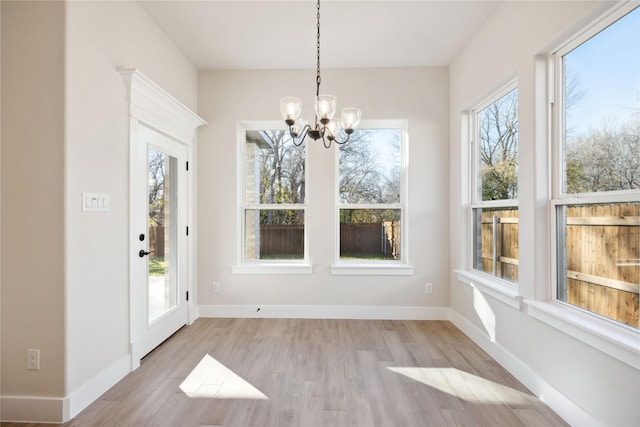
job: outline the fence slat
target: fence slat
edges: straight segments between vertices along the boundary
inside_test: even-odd
[[[569,270],[566,273],[568,278],[590,283],[610,288],[621,290],[638,294],[640,293],[640,284],[626,282],[624,281],[612,279],[604,277],[587,274]]]
[[[578,226],[582,225],[589,226],[640,226],[640,216],[626,216],[616,217],[612,216],[610,217],[566,217],[567,225],[574,225]]]

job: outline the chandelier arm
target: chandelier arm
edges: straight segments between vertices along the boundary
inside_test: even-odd
[[[306,124],[303,128],[301,133],[297,134],[293,132],[292,127],[293,126],[289,126],[289,133],[293,143],[296,146],[300,146],[304,141],[308,133],[308,132],[311,128],[309,124]]]
[[[349,141],[350,137],[350,134],[347,134],[347,138],[343,141],[341,141],[334,137],[333,140],[335,143],[340,145],[345,144]]]
[[[324,131],[322,134],[322,138],[323,144],[326,149],[329,149],[331,145],[332,139],[324,136],[329,132]]]

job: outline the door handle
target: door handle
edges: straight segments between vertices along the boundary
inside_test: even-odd
[[[138,254],[139,254],[140,259],[141,258],[155,252],[156,251],[152,251],[154,250],[148,252],[143,249],[141,249]]]

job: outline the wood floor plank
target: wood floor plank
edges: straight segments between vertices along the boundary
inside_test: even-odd
[[[391,397],[390,392],[383,379],[383,374],[381,371],[377,353],[370,351],[358,351],[360,362],[363,367],[368,399],[370,403],[370,410],[372,414],[372,418],[376,426],[385,426],[400,425],[396,413]]]
[[[143,359],[140,367],[128,375],[64,427],[123,426],[313,427],[500,426],[566,426],[563,420],[452,324],[445,321],[298,319],[199,319],[193,325],[185,327]],[[2,423],[2,427],[47,427],[40,424]]]

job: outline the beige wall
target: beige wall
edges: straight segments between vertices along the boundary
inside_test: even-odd
[[[390,119],[407,119],[409,124],[409,184],[409,258],[415,269],[413,276],[332,276],[329,269],[335,257],[334,190],[334,147],[327,151],[319,142],[307,142],[309,179],[307,184],[309,255],[313,268],[312,275],[240,275],[231,273],[231,268],[237,261],[239,211],[237,207],[237,121],[266,120],[280,121],[279,98],[293,94],[303,99],[303,117],[312,113],[312,97],[315,92],[315,72],[311,70],[281,71],[201,71],[199,75],[199,113],[209,124],[199,129],[198,181],[199,253],[199,302],[201,306],[232,305],[276,305],[426,307],[447,307],[449,303],[448,280],[448,127],[448,68],[436,68],[339,70],[323,70],[322,91],[337,95],[339,107],[355,105],[363,109],[363,120]],[[433,295],[424,294],[425,282],[434,283]],[[211,285],[214,280],[220,283],[220,293],[212,294]]]
[[[60,3],[2,2],[2,258],[2,395],[22,395],[61,396],[64,392],[65,335],[64,330],[65,307],[64,232],[64,51],[64,5]],[[26,348],[38,348],[41,352],[41,370],[26,371]]]

